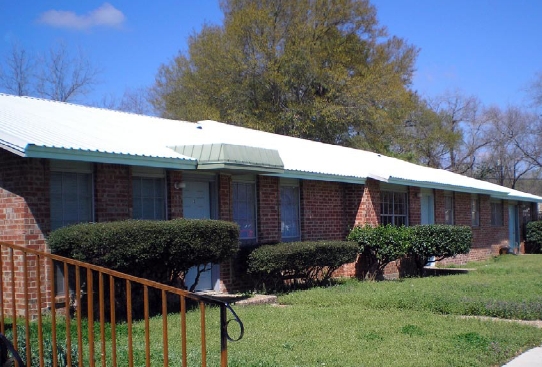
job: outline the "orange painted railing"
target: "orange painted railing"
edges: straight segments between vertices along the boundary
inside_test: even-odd
[[[11,334],[11,341],[28,365],[77,366],[126,366],[143,365],[141,359],[135,360],[134,355],[144,353],[145,366],[173,364],[188,367],[189,359],[202,366],[207,366],[209,354],[219,360],[222,367],[227,366],[227,342],[242,339],[244,331],[243,324],[228,303],[214,298],[195,294],[181,289],[128,275],[101,267],[7,243],[0,243],[0,333]],[[213,307],[219,308],[218,316],[219,340],[220,345],[214,353],[208,346],[208,309]],[[227,331],[231,320],[237,323],[236,338],[231,338]],[[134,328],[144,329],[143,335],[134,336]],[[199,321],[194,326],[194,313],[199,313]],[[170,347],[173,343],[177,347],[173,356]],[[187,314],[193,323],[187,325]],[[187,332],[199,327],[199,332]],[[171,326],[173,319],[179,325]]]

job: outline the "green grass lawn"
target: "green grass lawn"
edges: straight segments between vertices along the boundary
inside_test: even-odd
[[[410,278],[398,281],[368,282],[349,281],[333,287],[294,292],[278,298],[283,307],[261,306],[236,307],[239,315],[245,323],[246,335],[241,341],[229,344],[230,366],[500,366],[520,352],[542,344],[542,330],[534,327],[505,322],[497,322],[461,318],[460,315],[481,315],[528,319],[542,319],[542,255],[517,256],[507,255],[482,263],[472,263],[467,266],[478,270],[467,274],[426,278]]]
[[[481,263],[472,263],[467,266],[477,270],[467,274],[377,282],[348,280],[331,287],[297,291],[279,296],[279,305],[233,306],[245,325],[245,335],[242,340],[228,344],[229,367],[272,366],[422,366],[500,366],[521,352],[542,344],[542,329],[516,323],[461,317],[479,315],[515,319],[542,320],[542,255],[513,256],[506,255]],[[208,366],[219,366],[219,311],[211,306],[207,311],[207,328]],[[187,316],[188,332],[188,366],[201,366],[199,313],[191,310]],[[163,366],[162,320],[160,316],[150,321],[152,366]],[[170,366],[180,365],[179,315],[172,314],[168,316],[169,352]],[[145,324],[137,321],[134,325],[135,366],[145,365]],[[128,328],[122,324],[117,326],[118,366],[127,366],[126,340]],[[97,344],[95,354],[99,365],[101,355]],[[108,350],[106,365],[111,365]],[[235,335],[236,330],[232,323],[231,334]],[[86,360],[88,353],[83,351]]]

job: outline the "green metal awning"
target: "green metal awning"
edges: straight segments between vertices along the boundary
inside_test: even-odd
[[[188,145],[173,146],[169,147],[176,152],[196,159],[198,163],[197,169],[206,170],[220,170],[249,171],[263,173],[284,173],[284,165],[278,151],[274,149],[269,149],[240,145],[218,143],[216,144]]]

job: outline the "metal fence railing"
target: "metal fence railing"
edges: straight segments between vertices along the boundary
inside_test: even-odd
[[[163,366],[214,365],[227,366],[227,342],[241,339],[245,331],[242,322],[228,303],[214,298],[194,294],[181,289],[128,275],[97,266],[7,243],[0,243],[0,332],[10,340],[27,366],[113,366]],[[228,334],[228,325],[236,324],[235,339]]]

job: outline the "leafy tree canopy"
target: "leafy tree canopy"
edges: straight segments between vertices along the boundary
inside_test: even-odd
[[[321,0],[299,1],[264,0],[225,0],[220,3],[225,19],[221,26],[204,25],[200,32],[190,37],[187,52],[178,54],[171,62],[160,67],[152,91],[152,104],[165,117],[194,121],[209,119],[271,132],[330,143],[347,145],[386,153],[400,151],[397,147],[405,142],[405,123],[417,108],[418,98],[409,88],[418,50],[401,38],[388,36],[385,28],[378,24],[375,8],[366,0]]]

